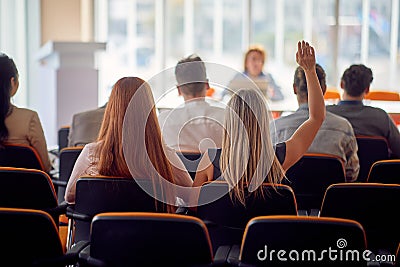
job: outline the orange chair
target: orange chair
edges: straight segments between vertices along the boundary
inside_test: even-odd
[[[331,87],[328,87],[324,95],[324,99],[326,100],[330,99],[329,100],[333,99],[334,100],[340,100],[341,98],[340,92],[335,88]]]
[[[373,100],[392,101],[400,101],[400,95],[398,92],[379,90],[375,90],[377,91],[370,91],[365,97],[365,99]]]

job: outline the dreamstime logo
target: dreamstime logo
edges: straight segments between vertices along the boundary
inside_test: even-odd
[[[185,200],[184,206],[190,207],[202,205],[213,202],[229,192],[229,190],[217,193],[199,202],[194,198],[188,196],[198,195],[199,191],[199,187],[185,187],[173,184],[162,177],[156,170],[151,162],[146,146],[146,124],[148,119],[158,102],[169,93],[173,90],[176,90],[175,68],[168,68],[149,79],[147,82],[153,92],[166,92],[153,102],[147,105],[148,95],[147,90],[149,90],[148,85],[142,85],[136,92],[132,98],[126,111],[124,119],[122,139],[124,156],[132,177],[138,177],[138,164],[148,172],[145,174],[152,173],[151,177],[157,176],[155,183],[160,185],[162,189],[168,192],[175,192],[177,196]],[[259,94],[263,94],[256,84],[246,76],[233,69],[226,66],[214,63],[204,62],[208,75],[207,79],[211,87],[217,87],[227,91],[233,94],[238,89],[232,89],[227,86],[230,79],[237,75],[239,75],[251,85],[245,88],[256,90]],[[273,161],[274,150],[272,143],[268,144],[265,142],[270,142],[269,132],[263,133],[261,139],[263,143],[260,147],[266,150],[267,157],[259,159],[266,162],[259,163],[258,166],[265,166],[261,172],[268,173],[272,165]],[[176,205],[176,199],[165,199],[164,194],[157,194],[150,188],[142,186],[142,189],[159,201],[172,205]],[[231,110],[230,113],[237,117],[238,125],[242,132],[242,136],[241,145],[247,146],[250,151],[250,143],[248,139],[247,132],[241,120],[235,112]],[[275,127],[267,101],[266,103],[267,112],[256,118],[259,124],[268,117],[270,123],[271,130],[275,131]],[[261,185],[264,179],[252,179],[248,190],[253,191]],[[185,168],[182,164],[177,163],[175,159],[166,154],[171,164],[176,168]],[[256,107],[252,101],[245,102],[253,112]],[[197,80],[185,81],[188,83],[205,82]],[[228,108],[224,102],[220,101],[219,105]],[[205,120],[216,120],[213,117],[207,118],[202,117]],[[246,171],[244,167],[239,171],[243,174]],[[236,142],[239,140],[234,140],[230,137],[230,142]],[[195,64],[195,62],[185,63],[186,64]]]
[[[354,249],[344,249],[348,246],[347,240],[343,238],[339,238],[336,242],[337,248],[328,247],[327,249],[318,250],[310,249],[305,249],[300,251],[295,249],[287,251],[283,249],[277,250],[271,249],[269,250],[267,245],[262,249],[257,252],[257,259],[260,261],[291,261],[295,262],[304,261],[312,262],[319,261],[353,261],[360,262],[358,261],[373,262],[395,262],[395,255],[389,255],[385,254],[377,255],[373,254],[370,250],[365,250],[361,251]]]

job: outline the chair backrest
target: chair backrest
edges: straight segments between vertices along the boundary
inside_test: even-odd
[[[381,160],[389,159],[389,150],[387,141],[384,137],[376,136],[363,136],[357,135],[356,138],[358,147],[358,151],[357,153],[359,158],[360,168],[359,174],[357,180],[359,182],[364,182],[367,180],[370,169],[374,162]]]
[[[107,266],[201,266],[207,266],[212,263],[213,256],[207,230],[203,222],[196,217],[172,214],[150,213],[105,213],[95,216],[92,223],[92,227],[90,243],[90,257],[107,263]]]
[[[344,266],[350,265],[353,266],[366,266],[365,262],[362,260],[363,254],[367,247],[365,233],[362,226],[357,222],[352,220],[333,218],[324,218],[309,216],[263,216],[252,219],[247,225],[240,251],[239,261],[243,264],[252,264],[251,266]],[[345,254],[349,250],[357,250],[360,261],[351,260],[356,254]],[[327,252],[330,248],[336,251],[337,260],[333,260]],[[343,250],[343,258],[339,257],[339,250]],[[287,261],[282,261],[283,257]]]
[[[39,170],[31,169],[14,168],[6,167],[0,167],[0,207],[19,208],[42,210],[52,214],[54,220],[58,225],[58,215],[54,210],[58,205],[57,200],[57,196],[52,181],[47,173]]]
[[[76,161],[81,152],[83,148],[84,147],[66,147],[61,150],[59,157],[59,181],[63,181],[66,185],[67,184],[71,174]],[[58,202],[60,203],[64,201],[65,187],[63,186],[58,186]]]
[[[400,184],[400,160],[398,159],[393,159],[391,160],[383,160],[375,162],[371,167],[368,177],[367,182],[377,183],[392,184]]]
[[[371,183],[345,183],[339,184],[331,185],[326,191],[321,209],[320,216],[344,218],[355,220],[361,223],[366,231],[369,249],[373,250],[382,249],[388,250],[394,253],[397,246],[400,241],[400,205],[400,185],[394,185]]]
[[[365,94],[365,99],[373,100],[392,101],[400,101],[400,95],[398,92],[390,91],[378,90],[374,90],[376,91],[369,91],[369,92],[366,96]]]
[[[325,191],[328,186],[335,183],[345,182],[345,171],[343,162],[340,158],[333,155],[325,154],[315,154],[307,153],[286,172],[287,179],[283,183],[288,184],[294,190],[299,210],[319,209],[320,208]]]
[[[4,148],[0,148],[0,166],[4,167],[27,168],[32,169],[45,170],[44,165],[39,155],[36,150],[32,147],[27,145],[19,144],[4,144]]]
[[[43,211],[27,209],[0,208],[0,233],[2,244],[2,249],[0,250],[1,266],[44,266],[40,262],[55,260],[63,256],[63,248],[58,233],[58,228],[50,216]],[[53,263],[51,266],[63,266],[65,265]]]
[[[328,87],[324,95],[324,99],[326,100],[331,99],[336,100],[340,100],[341,98],[340,92],[335,88],[330,88]]]
[[[240,244],[245,227],[249,220],[257,216],[266,215],[297,215],[297,208],[295,196],[291,188],[285,185],[275,185],[275,189],[270,183],[263,183],[264,198],[255,198],[254,195],[249,195],[246,200],[246,207],[237,202],[233,202],[229,194],[229,188],[226,182],[213,181],[205,183],[201,188],[199,196],[199,203],[208,203],[197,207],[197,211],[196,216],[205,221],[208,227],[214,250],[223,245]],[[222,196],[215,200],[216,196]]]
[[[58,150],[60,153],[62,149],[66,147],[68,147],[68,139],[70,128],[70,126],[64,126],[60,128],[59,127],[58,134]]]
[[[196,174],[197,168],[202,156],[202,153],[191,152],[177,151],[177,154],[185,166],[192,179],[194,180]]]
[[[151,179],[116,178],[118,177],[94,177],[92,176],[79,178],[76,185],[76,195],[74,213],[84,215],[82,220],[75,219],[75,242],[82,240],[89,240],[90,227],[90,223],[93,217],[98,214],[104,212],[147,212],[163,211],[163,205],[145,192],[142,188],[146,188],[149,192],[153,192],[153,185]]]

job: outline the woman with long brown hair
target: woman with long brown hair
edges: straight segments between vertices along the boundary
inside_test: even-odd
[[[117,81],[113,87],[105,112],[104,117],[97,141],[86,145],[77,160],[67,185],[65,199],[69,203],[74,203],[75,199],[76,182],[81,175],[94,175],[156,179],[158,177],[165,179],[169,183],[187,187],[192,186],[192,180],[173,149],[166,147],[163,143],[154,104],[154,101],[150,86],[144,81],[137,77],[124,77]]]

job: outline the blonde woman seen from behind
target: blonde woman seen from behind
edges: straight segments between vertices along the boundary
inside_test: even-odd
[[[265,97],[258,91],[250,89],[242,89],[233,95],[228,104],[225,115],[225,130],[221,149],[206,151],[200,162],[193,186],[200,186],[205,182],[220,179],[226,180],[232,190],[230,191],[234,199],[245,205],[245,196],[248,190],[259,196],[263,194],[260,185],[266,179],[268,183],[276,184],[281,182],[286,171],[301,158],[311,144],[325,117],[325,105],[315,67],[316,62],[314,49],[306,41],[302,41],[298,43],[296,62],[304,69],[309,90],[309,117],[286,142],[277,144],[275,150],[270,138],[268,111]]]

